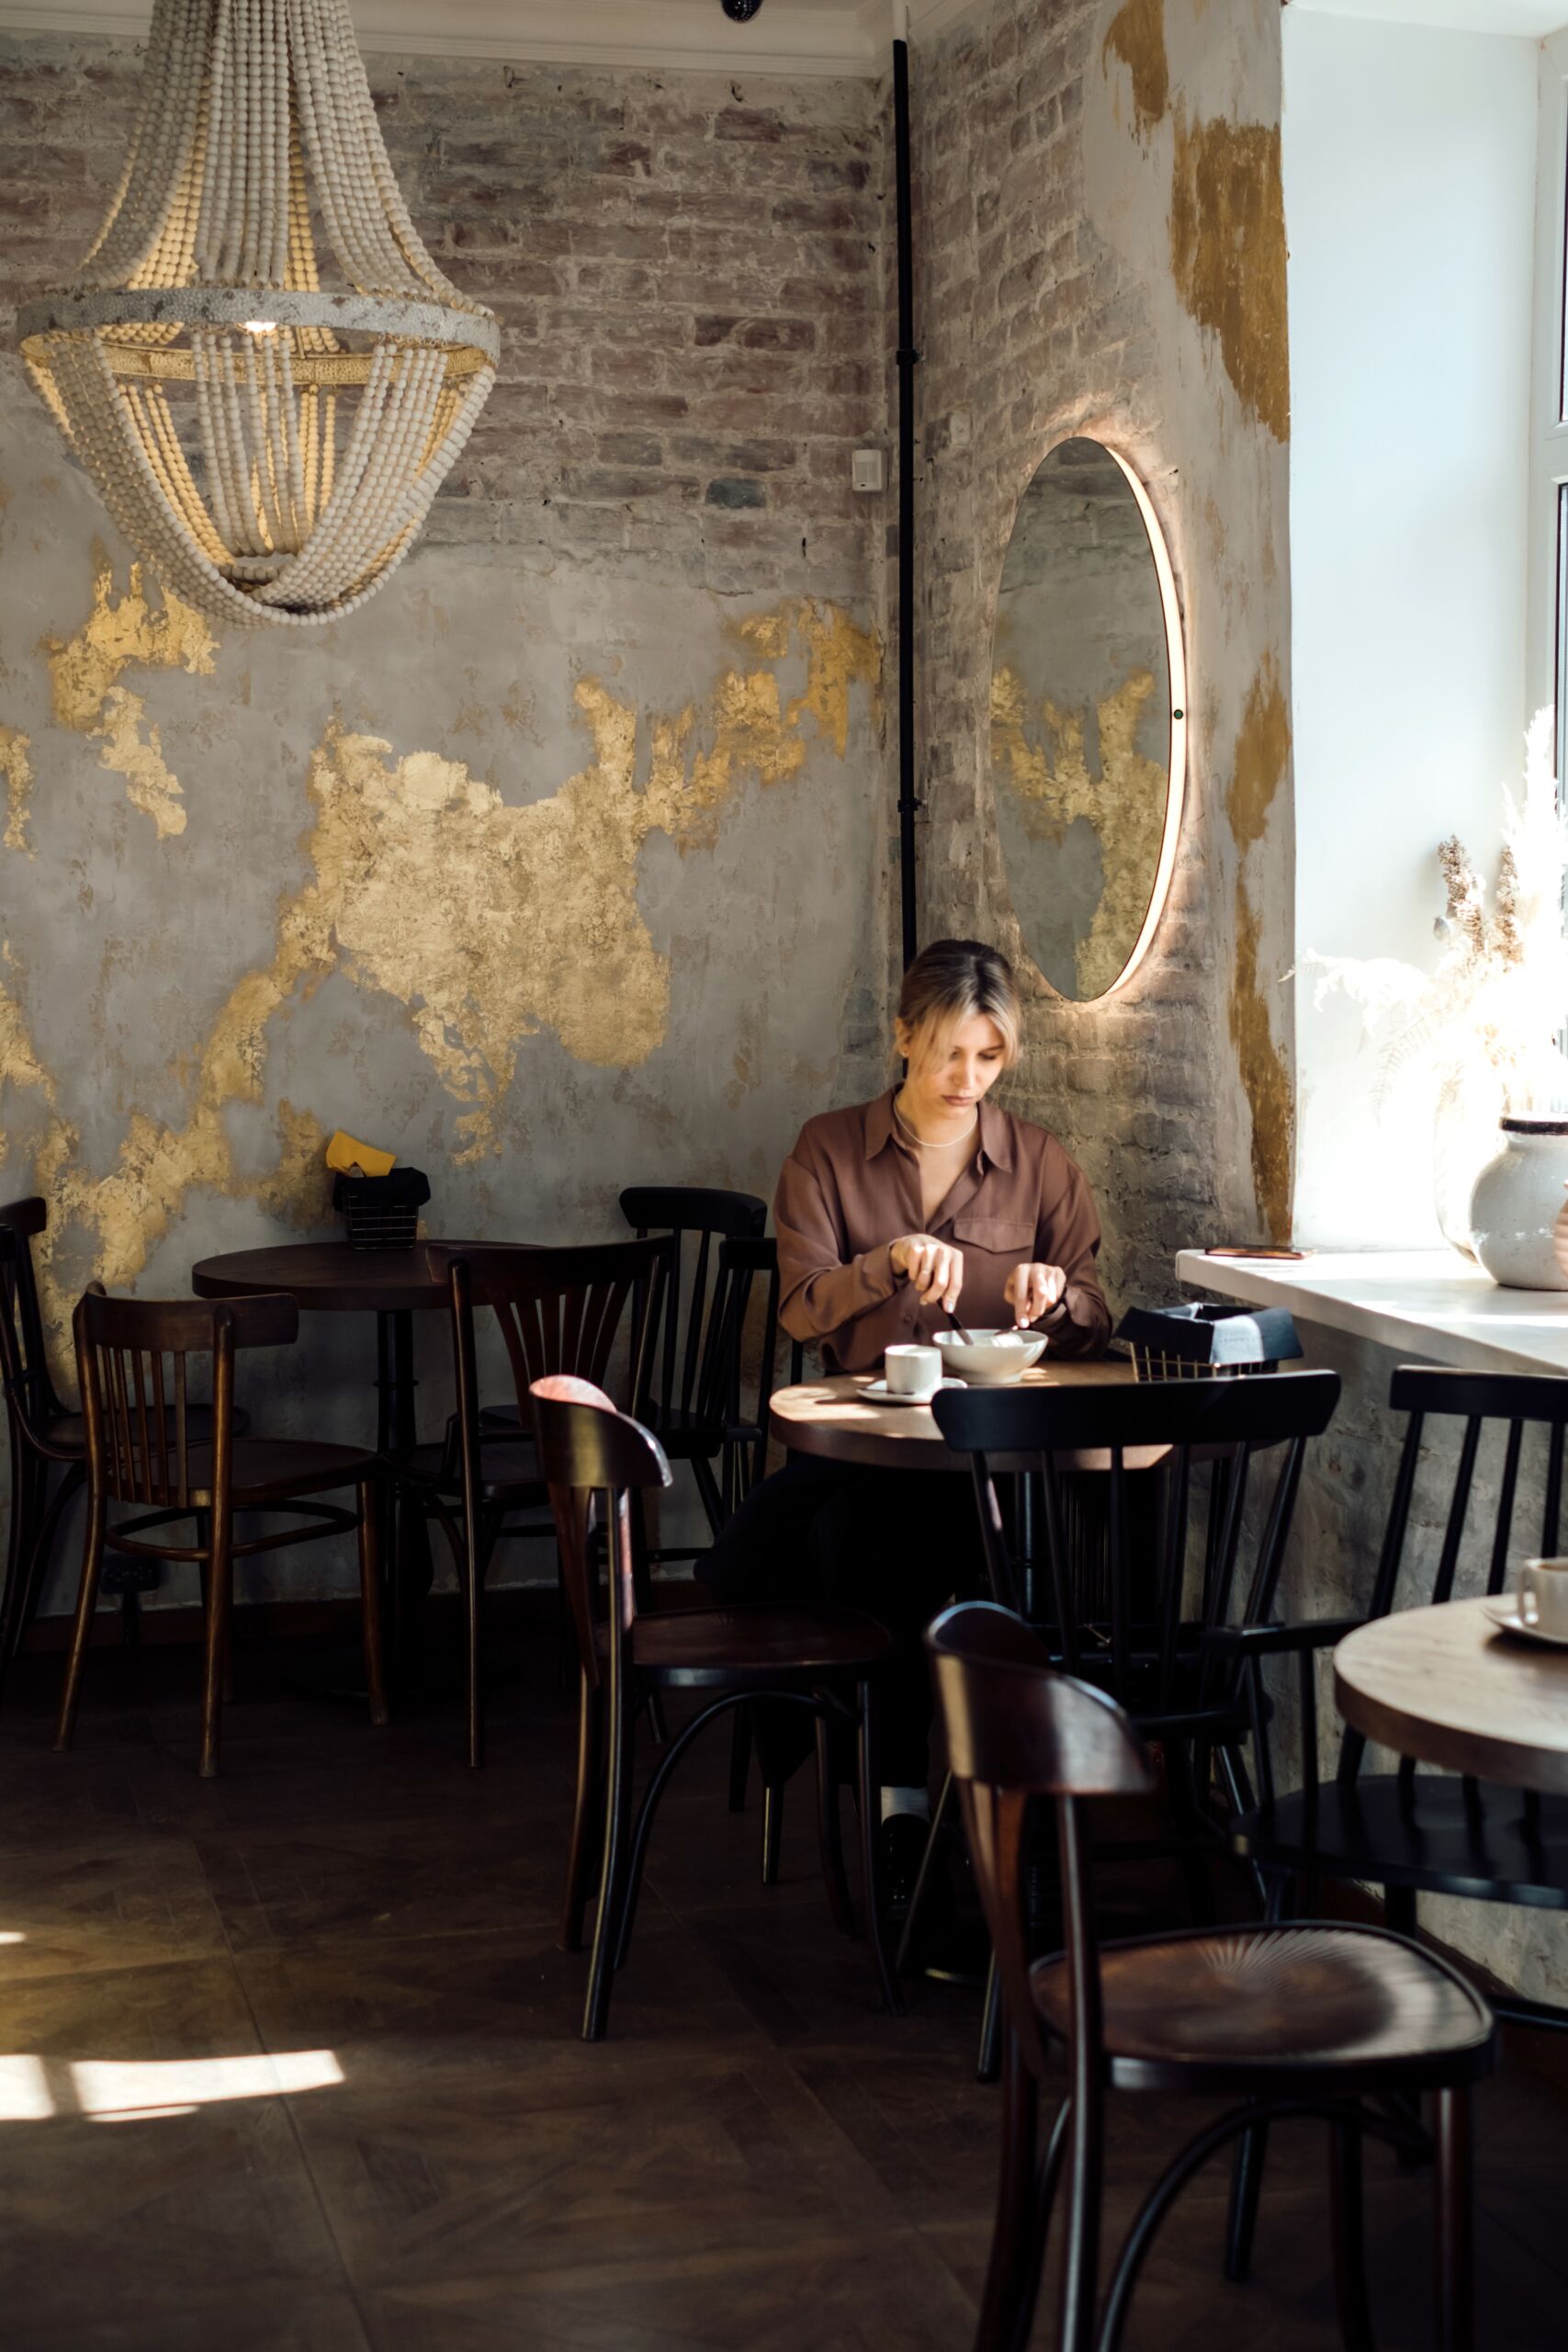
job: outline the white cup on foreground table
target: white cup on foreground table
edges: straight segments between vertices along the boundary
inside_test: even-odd
[[[1556,1635],[1568,1636],[1568,1557],[1527,1559],[1522,1565],[1518,1587],[1518,1614],[1523,1624]]]

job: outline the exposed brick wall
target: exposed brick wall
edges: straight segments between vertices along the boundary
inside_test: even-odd
[[[499,384],[428,527],[434,544],[508,543],[569,558],[602,556],[742,596],[810,582],[865,593],[876,513],[850,491],[850,451],[882,434],[880,117],[878,94],[862,81],[778,83],[371,55],[367,63],[393,165],[422,234],[456,279],[498,311],[503,336]],[[3,332],[15,302],[68,272],[98,227],[132,121],[141,44],[20,38],[0,41],[0,223],[6,233]]]
[[[1105,1273],[1119,1302],[1170,1295],[1173,1251],[1197,1238],[1253,1234],[1258,1216],[1235,1153],[1247,1119],[1225,1038],[1232,941],[1222,879],[1234,854],[1223,804],[1230,719],[1247,652],[1229,644],[1231,574],[1249,560],[1266,642],[1283,640],[1284,597],[1261,584],[1247,535],[1270,527],[1241,451],[1216,503],[1231,520],[1231,556],[1213,547],[1202,516],[1201,467],[1235,431],[1208,352],[1194,368],[1167,320],[1174,305],[1163,209],[1143,254],[1133,232],[1114,245],[1099,224],[1091,179],[1131,209],[1147,151],[1113,114],[1105,50],[1108,0],[999,0],[916,59],[921,550],[919,561],[924,933],[973,931],[1005,946],[1032,990],[1024,1059],[1012,1087],[1018,1108],[1059,1132],[1089,1173],[1106,1222]],[[1051,443],[1080,428],[1116,443],[1144,473],[1171,537],[1186,608],[1196,719],[1181,854],[1164,922],[1142,974],[1126,992],[1092,1010],[1065,1005],[1047,991],[1021,946],[998,844],[987,768],[991,627],[1004,554],[1022,486]],[[1266,459],[1282,530],[1283,451]]]

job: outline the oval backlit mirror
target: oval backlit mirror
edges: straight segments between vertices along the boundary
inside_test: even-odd
[[[1159,921],[1175,859],[1184,787],[1186,691],[1180,620],[1168,552],[1145,488],[1123,459],[1101,443],[1078,435],[1056,445],[1043,460],[1023,493],[1005,560],[993,639],[989,749],[996,809],[1008,880],[1024,945],[1051,987],[1066,999],[1092,1002],[1126,984],[1145,955]]]

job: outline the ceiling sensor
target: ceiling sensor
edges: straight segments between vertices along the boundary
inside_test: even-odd
[[[758,15],[763,0],[720,0],[725,15],[733,21],[739,23],[749,22]]]

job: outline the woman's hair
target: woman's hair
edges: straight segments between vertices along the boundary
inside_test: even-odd
[[[964,1021],[980,1014],[992,1019],[1002,1036],[1006,1067],[1016,1062],[1020,1049],[1021,1005],[1013,972],[1006,958],[996,948],[974,940],[945,939],[932,943],[917,956],[905,974],[898,1002],[898,1017],[912,1035],[928,1035],[933,1044]]]

